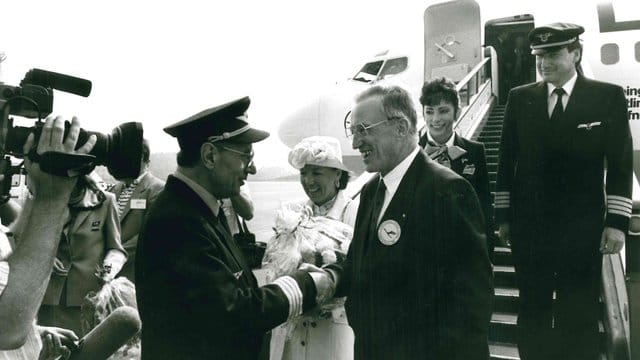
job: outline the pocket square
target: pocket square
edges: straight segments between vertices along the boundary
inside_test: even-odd
[[[594,127],[596,126],[600,126],[601,124],[601,122],[592,122],[590,123],[582,123],[577,126],[578,129],[584,129],[589,130]]]

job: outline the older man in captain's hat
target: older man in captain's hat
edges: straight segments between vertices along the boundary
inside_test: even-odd
[[[177,138],[180,146],[177,171],[168,178],[166,185],[149,211],[140,236],[136,261],[137,298],[143,324],[142,339],[142,359],[256,359],[266,331],[315,306],[317,296],[329,282],[322,274],[300,272],[276,279],[272,284],[260,287],[230,233],[219,200],[238,194],[248,175],[256,172],[253,160],[252,144],[264,139],[270,134],[250,127],[245,116],[251,100],[246,97],[201,112],[185,120],[165,128],[166,132]]]
[[[542,81],[515,88],[510,93],[504,120],[495,198],[496,218],[502,239],[511,241],[520,293],[520,308],[518,316],[519,337],[518,342],[521,359],[595,359],[599,358],[598,315],[600,311],[598,302],[602,255],[617,253],[623,248],[631,212],[632,166],[632,147],[625,96],[622,87],[585,78],[578,69],[583,54],[579,36],[584,30],[580,25],[555,23],[531,30],[529,39]],[[552,307],[554,291],[556,302]]]

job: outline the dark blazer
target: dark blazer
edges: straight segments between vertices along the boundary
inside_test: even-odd
[[[493,210],[489,187],[489,179],[484,144],[471,140],[465,139],[454,132],[454,145],[455,145],[467,151],[464,155],[451,162],[451,169],[471,183],[478,197],[485,220],[485,226],[489,249],[493,249],[493,241],[495,228],[493,218]],[[424,149],[428,140],[428,136],[426,132],[420,139],[420,146]]]
[[[138,236],[142,226],[144,216],[164,186],[164,182],[148,172],[142,178],[132,193],[129,202],[120,216],[121,236],[123,246],[129,255],[127,261],[118,275],[127,277],[130,280],[135,283],[135,262],[136,250],[138,242]],[[123,182],[119,182],[108,190],[116,195],[117,199],[126,186]],[[131,208],[131,200],[145,200],[144,208],[138,206],[134,209]]]
[[[69,218],[63,229],[63,237],[59,244],[56,257],[62,261],[68,270],[67,276],[60,276],[52,273],[43,301],[43,305],[56,305],[61,304],[62,294],[65,293],[67,306],[80,306],[88,292],[99,290],[103,282],[95,275],[97,266],[102,266],[105,255],[111,249],[119,250],[125,253],[120,240],[120,229],[114,195],[105,191],[105,200],[95,208],[90,210],[69,207]]]
[[[142,321],[142,359],[256,359],[266,331],[286,321],[290,308],[287,298],[279,286],[275,285],[258,286],[255,278],[231,236],[200,197],[181,181],[170,175],[164,189],[151,207],[140,234],[136,262],[136,281],[137,300]],[[303,309],[308,310],[315,305],[316,290],[311,277],[305,272],[297,272],[292,276],[298,284],[304,296]]]
[[[628,229],[628,218],[618,213],[614,204],[627,201],[631,204],[632,178],[632,144],[627,115],[627,107],[623,89],[615,85],[596,81],[578,76],[561,121],[553,123],[549,118],[547,102],[548,96],[546,83],[540,82],[519,87],[511,91],[505,114],[496,187],[496,222],[511,222],[513,236],[545,235],[540,233],[541,229],[552,231],[571,226],[571,232],[592,229],[594,223],[602,229],[603,224],[620,229],[626,233]],[[605,160],[607,169],[605,185]],[[610,198],[607,202],[604,195]],[[608,201],[610,206],[605,210]]]
[[[493,291],[491,267],[487,252],[482,215],[476,195],[469,183],[452,171],[430,160],[424,152],[420,151],[402,179],[398,189],[381,219],[381,224],[387,220],[395,220],[402,231],[398,242],[389,246],[381,244],[377,235],[368,236],[372,200],[376,190],[377,177],[363,187],[353,238],[346,261],[342,264],[328,267],[338,273],[337,296],[347,296],[346,309],[349,322],[355,333],[355,359],[436,359],[440,360],[473,359],[488,359],[488,330],[491,313]]]

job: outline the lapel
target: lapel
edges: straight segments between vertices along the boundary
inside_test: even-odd
[[[71,239],[69,234],[73,234],[78,232],[78,230],[83,224],[87,219],[92,211],[83,210],[81,211],[77,209],[69,209],[76,214],[69,226],[65,226],[64,229],[66,230],[65,234],[70,243]]]
[[[408,210],[413,208],[413,203],[415,199],[415,190],[417,187],[418,176],[419,172],[422,168],[422,165],[426,162],[428,157],[424,151],[419,151],[404,175],[402,178],[398,188],[381,218],[380,224],[381,223],[387,220],[393,220],[399,223],[401,229],[403,229],[408,215],[410,215]]]
[[[567,126],[564,127],[565,130],[575,129],[581,117],[579,115],[580,111],[585,106],[584,100],[589,98],[587,91],[588,90],[585,86],[585,81],[582,76],[578,75],[578,76],[565,110],[564,113],[563,124]]]
[[[550,117],[548,111],[548,100],[549,98],[547,90],[547,86],[546,82],[540,82],[534,90],[535,94],[530,104],[533,112],[534,110],[534,118],[540,119],[544,119],[544,124],[549,124]]]
[[[460,137],[457,133],[454,133],[454,140],[453,144],[467,151],[467,153],[456,159],[451,162],[451,169],[458,174],[462,174],[464,167],[468,164],[472,164],[471,159],[470,152],[470,148],[464,139]]]
[[[374,176],[364,185],[360,195],[360,204],[357,215],[352,244],[354,254],[353,258],[355,263],[359,263],[364,257],[364,253],[367,247],[367,237],[370,226],[370,222],[372,210],[373,199],[375,195],[376,187],[378,183],[380,174],[379,173]],[[355,269],[357,273],[359,265],[358,264]],[[350,248],[349,253],[353,252]]]
[[[212,211],[197,193],[196,193],[187,185],[180,180],[170,175],[167,182],[167,188],[172,188],[176,190],[178,197],[182,199],[195,208],[205,221],[209,228],[209,232],[216,234],[221,246],[215,245],[224,255],[224,259],[222,259],[232,272],[242,271],[241,277],[235,276],[239,281],[243,281],[248,285],[255,286],[251,271],[247,265],[242,254],[235,244],[231,235],[219,221]],[[216,241],[212,239],[208,240],[212,242]]]

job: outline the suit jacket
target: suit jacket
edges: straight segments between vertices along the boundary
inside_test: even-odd
[[[572,233],[584,229],[593,229],[593,224],[602,229],[603,224],[619,229],[626,233],[631,208],[632,172],[632,144],[627,115],[626,101],[623,90],[618,86],[592,80],[578,76],[561,120],[553,123],[549,118],[547,101],[548,96],[546,83],[540,82],[516,88],[511,91],[505,113],[496,188],[496,222],[510,222],[514,238],[531,236],[555,238],[559,231]],[[592,243],[597,246],[600,234],[597,230],[591,237],[597,237]],[[588,242],[579,233],[576,238],[583,243]],[[607,170],[605,183],[605,160]]]
[[[376,181],[370,181],[363,188],[352,242],[345,262],[341,265],[333,265],[328,268],[336,271],[338,279],[337,296],[347,296],[346,309],[349,322],[355,333],[355,359],[436,359],[441,360],[472,359],[488,359],[488,332],[493,292],[491,267],[487,252],[482,215],[476,195],[469,183],[452,171],[430,160],[424,152],[420,151],[402,179],[398,189],[381,219],[380,224],[392,219],[399,225],[401,236],[395,244],[388,246],[379,242],[377,232],[370,237],[368,233],[372,202],[376,189]]]
[[[96,208],[89,210],[80,210],[76,208],[69,208],[70,217],[63,229],[63,236],[58,247],[56,257],[62,261],[68,270],[67,276],[60,276],[52,273],[43,301],[44,305],[59,305],[65,290],[66,304],[70,306],[80,306],[85,296],[91,291],[100,290],[101,280],[95,275],[97,266],[102,266],[104,258],[108,250],[116,249],[126,253],[120,243],[120,229],[114,195],[110,193],[103,193],[106,197],[103,203]]]
[[[142,178],[131,194],[130,200],[120,216],[121,235],[122,245],[129,255],[127,261],[118,275],[124,276],[135,283],[135,259],[139,233],[141,229],[144,217],[147,211],[155,200],[164,186],[164,182],[148,172]],[[115,194],[117,199],[126,187],[125,183],[121,182],[114,185],[109,191]],[[136,206],[132,210],[131,205],[131,200],[144,200],[144,206]]]
[[[489,181],[484,144],[471,140],[465,139],[454,132],[454,144],[467,151],[465,154],[455,160],[451,161],[451,169],[471,183],[478,197],[484,217],[486,232],[489,248],[492,248],[492,241],[495,229],[493,218],[493,211],[492,202],[489,189]],[[420,145],[423,149],[427,145],[428,139],[427,132],[420,138]]]
[[[258,287],[254,276],[228,231],[199,196],[182,181],[170,175],[165,187],[150,209],[140,234],[136,262],[136,286],[138,306],[143,325],[142,334],[142,359],[257,359],[265,332],[287,320],[291,308],[285,294],[279,286],[274,284]],[[311,277],[302,271],[292,275],[304,295],[303,309],[308,310],[315,305],[316,290]]]

